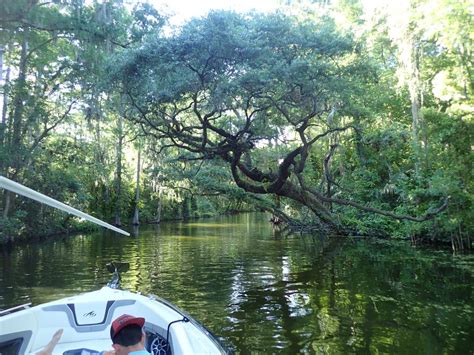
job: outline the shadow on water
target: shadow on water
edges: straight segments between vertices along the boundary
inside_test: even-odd
[[[112,259],[130,263],[130,270],[122,276],[122,287],[135,291],[160,295],[184,309],[229,343],[236,352],[295,353],[455,353],[464,354],[472,352],[474,333],[473,284],[474,255],[454,256],[446,252],[411,248],[407,243],[349,238],[329,238],[279,235],[273,232],[267,217],[261,214],[246,214],[186,223],[164,223],[159,226],[141,227],[129,238],[107,233],[77,236],[33,246],[28,246],[0,255],[0,308],[30,301],[35,304],[102,287],[110,279],[104,265]]]

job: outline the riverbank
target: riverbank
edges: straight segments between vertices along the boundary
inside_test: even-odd
[[[87,222],[77,221],[73,223],[51,232],[43,233],[39,232],[34,234],[29,233],[17,234],[16,237],[3,235],[3,231],[0,231],[0,251],[8,251],[15,247],[44,242],[50,240],[54,240],[86,233],[94,233],[101,230],[101,227]],[[150,221],[146,221],[138,226],[131,225],[133,224],[117,226],[121,228],[124,228],[134,234],[134,230],[140,227],[147,227],[160,224],[161,222],[165,223],[172,222],[185,222],[206,220],[211,218],[215,218],[220,216],[235,215],[241,213],[249,213],[253,211],[227,211],[226,213],[218,215],[211,215],[203,217],[195,218],[180,219],[176,218],[166,218],[161,220],[160,223]]]
[[[60,240],[64,238],[86,233],[94,233],[100,230],[98,226],[82,222],[76,222],[74,224],[51,233],[18,235],[17,237],[7,237],[0,235],[0,252],[10,251],[15,247],[19,247],[31,244],[36,244],[51,240]],[[443,239],[424,238],[420,237],[392,238],[375,234],[354,234],[343,237],[351,237],[384,240],[403,241],[415,247],[424,247],[442,249],[447,251],[450,250],[456,253],[463,252],[469,253],[474,250],[473,241],[469,238],[465,240]],[[296,226],[286,228],[281,225],[275,225],[270,218],[267,225],[272,226],[273,233],[288,237],[291,235],[326,235],[320,230],[315,228]],[[185,222],[204,221],[221,216],[228,216],[246,213],[251,213],[251,211],[230,211],[232,212],[219,215],[185,219],[164,219],[160,222],[166,223],[171,222],[187,223]],[[128,229],[135,237],[137,233],[136,229],[141,227],[146,228],[155,225],[161,225],[153,221],[136,226],[131,225],[119,226]]]

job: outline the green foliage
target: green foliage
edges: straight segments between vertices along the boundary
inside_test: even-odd
[[[0,217],[0,245],[8,242],[21,236],[25,233],[24,221],[27,216],[26,212],[21,210],[17,210],[13,215],[7,218],[3,217]]]
[[[334,127],[351,126],[350,130],[324,135],[310,146],[302,175],[307,186],[322,194],[401,215],[422,216],[435,210],[448,198],[448,208],[429,222],[414,223],[324,201],[324,205],[335,219],[356,233],[446,241],[471,235],[474,230],[472,79],[472,20],[466,1],[445,0],[408,2],[407,14],[387,13],[398,4],[382,1],[372,14],[359,1],[339,1],[326,5],[327,16],[306,15],[298,17],[277,13],[265,15],[216,11],[203,18],[192,19],[172,35],[161,33],[166,19],[149,4],[140,4],[130,11],[119,1],[89,4],[82,1],[44,3],[6,0],[0,3],[0,47],[4,50],[3,68],[10,67],[12,76],[2,84],[7,104],[0,129],[0,173],[110,222],[119,217],[125,225],[130,221],[134,208],[137,140],[143,148],[143,162],[140,184],[140,220],[145,223],[163,219],[187,219],[254,209],[277,209],[307,225],[321,220],[299,199],[251,194],[238,187],[229,168],[239,146],[242,165],[268,173],[258,186],[267,188],[283,157],[306,141]],[[20,198],[13,198],[8,217],[0,220],[1,238],[16,238],[28,234],[50,234],[83,224],[62,214]],[[413,75],[418,84],[415,91],[420,97],[419,123],[412,118]],[[295,187],[298,183],[294,164],[287,179]],[[407,22],[399,29],[393,19],[405,14]],[[306,117],[311,117],[306,130],[301,129]]]

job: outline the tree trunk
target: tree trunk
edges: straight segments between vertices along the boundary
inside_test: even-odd
[[[426,161],[427,141],[426,129],[421,111],[423,99],[423,90],[420,75],[420,69],[421,51],[419,47],[415,44],[412,38],[410,45],[411,53],[409,63],[406,64],[409,69],[409,77],[410,79],[408,85],[411,103],[412,121],[412,137],[415,156],[415,168],[416,176],[420,176],[421,165],[425,165]]]
[[[121,213],[122,181],[122,160],[123,138],[123,121],[122,112],[120,112],[117,123],[118,137],[117,143],[116,178],[116,195],[115,218],[115,225],[121,226]]]
[[[14,177],[18,174],[21,167],[21,156],[20,156],[22,140],[22,129],[24,106],[24,102],[26,95],[27,58],[28,50],[28,33],[26,29],[25,31],[21,47],[20,60],[18,70],[18,77],[15,88],[15,95],[13,101],[13,113],[11,117],[11,133],[10,137],[4,137],[3,145],[7,147],[7,153],[9,157],[8,161],[2,167],[3,169],[8,171],[11,167],[11,173],[7,174],[10,177]],[[4,218],[8,217],[11,207],[14,202],[15,195],[7,191],[5,194],[5,203],[3,213]],[[2,125],[3,123],[3,116],[2,118]]]
[[[157,203],[156,214],[155,219],[155,223],[159,224],[160,222],[161,224],[161,213],[162,207],[161,198],[162,197],[158,196]]]
[[[139,202],[139,188],[140,168],[140,162],[141,150],[139,147],[138,153],[137,166],[136,185],[135,203],[135,207],[134,214],[132,222],[133,225],[139,225],[139,210],[138,206]]]
[[[325,207],[323,203],[310,194],[301,191],[289,182],[286,182],[283,186],[278,193],[278,195],[286,197],[298,202],[307,207],[320,219],[321,225],[327,228],[332,231],[340,231],[340,227],[338,222],[328,209]]]
[[[417,178],[420,174],[420,164],[421,148],[419,139],[420,125],[420,102],[417,93],[410,87],[411,104],[412,120],[412,138],[413,146],[415,157],[415,171]]]
[[[6,127],[6,123],[8,104],[8,97],[9,89],[8,87],[10,79],[10,73],[11,71],[9,67],[7,67],[6,72],[5,79],[3,87],[3,102],[1,116],[2,114],[1,123],[1,138],[0,143],[4,143],[4,134]]]
[[[3,79],[3,60],[4,46],[2,45],[0,45],[0,83]]]
[[[3,214],[3,218],[7,218],[8,216],[9,211],[10,207],[11,197],[11,193],[10,191],[6,191],[5,193],[4,200],[5,201],[4,205]]]
[[[0,146],[5,147],[6,145],[5,135],[7,114],[8,100],[8,88],[10,77],[10,70],[9,66],[6,70],[5,82],[4,80],[3,85],[3,98],[1,115],[0,134]],[[5,189],[4,194],[0,194],[3,199],[4,203],[2,214],[5,219],[8,214],[10,206],[10,192]],[[6,163],[5,159],[0,159],[0,175],[6,175]],[[0,72],[0,77],[2,77],[2,69]]]
[[[28,43],[27,39],[28,33],[26,32],[24,36],[21,48],[18,77],[15,90],[15,96],[13,102],[13,109],[14,111],[12,116],[13,124],[13,130],[10,148],[11,154],[11,166],[13,169],[13,175],[17,175],[20,168],[20,162],[21,158],[18,153],[13,152],[18,152],[22,142],[22,135],[21,137],[24,106],[24,101],[26,97],[26,80]]]
[[[161,202],[161,198],[158,198],[157,203],[156,215],[155,219],[155,223],[160,224],[161,222],[161,208],[162,210]]]
[[[0,97],[1,111],[0,134],[0,146],[4,147],[5,141],[6,120],[7,116],[8,98],[8,87],[10,76],[10,70],[9,66],[6,70],[6,74],[4,78],[3,73],[3,59],[4,47],[0,45],[0,88],[2,88],[2,96]],[[3,158],[0,162],[0,174],[4,174],[4,161]]]

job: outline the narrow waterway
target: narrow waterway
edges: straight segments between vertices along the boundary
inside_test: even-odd
[[[134,291],[156,294],[178,305],[224,340],[230,348],[239,353],[322,353],[472,354],[474,347],[474,255],[454,256],[448,252],[413,248],[403,242],[391,242],[353,238],[322,239],[309,236],[282,237],[274,233],[264,214],[246,214],[185,223],[166,223],[154,228],[141,228],[137,237],[126,237],[105,233],[68,237],[38,245],[16,248],[10,253],[0,254],[0,309],[27,302],[36,304],[102,287],[110,279],[104,264],[112,260],[130,262],[130,271],[122,275],[122,287]]]

